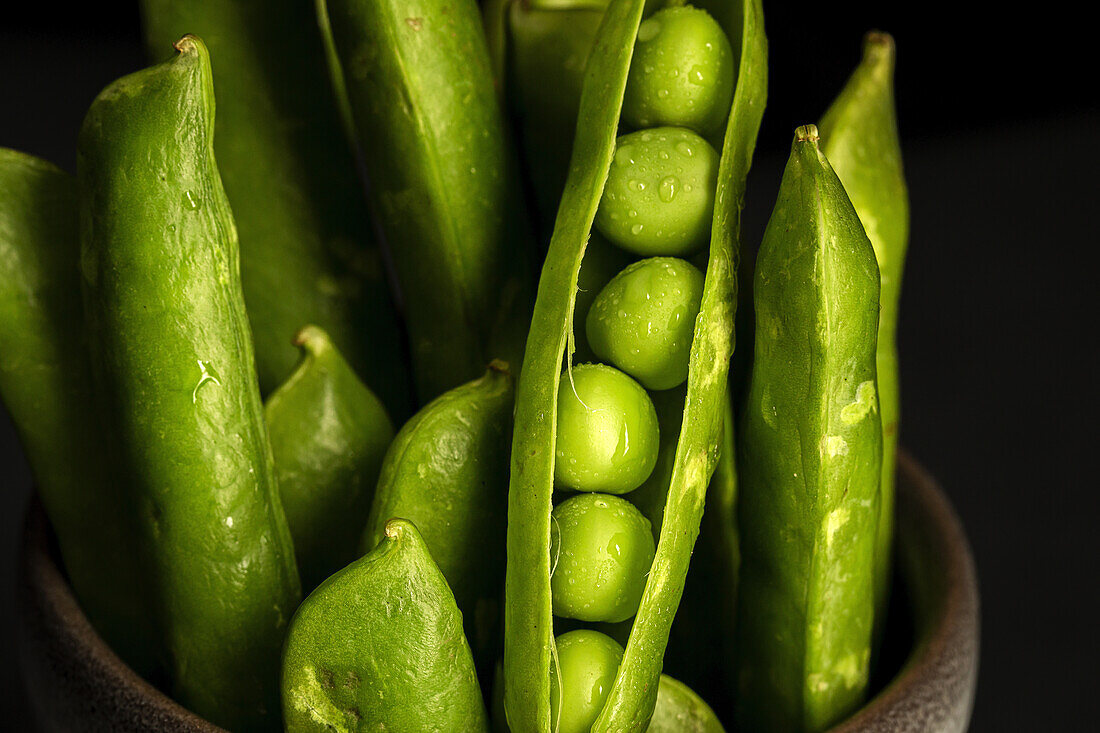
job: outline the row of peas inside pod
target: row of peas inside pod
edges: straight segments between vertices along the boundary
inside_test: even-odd
[[[683,407],[692,337],[703,293],[706,244],[710,238],[719,156],[709,139],[721,134],[729,110],[734,82],[733,52],[726,34],[709,14],[692,6],[660,10],[640,24],[623,102],[621,132],[578,280],[573,332],[577,362],[563,372],[558,392],[554,476],[556,490],[551,529],[551,597],[558,630],[555,672],[550,676],[553,729],[564,733],[589,730],[602,708],[621,661],[630,619],[636,614],[653,560]]]

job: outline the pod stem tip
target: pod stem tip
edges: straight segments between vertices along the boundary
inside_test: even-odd
[[[815,124],[808,124],[796,128],[795,135],[796,142],[808,142],[815,143],[819,141],[820,137],[818,129]]]
[[[876,63],[886,62],[891,63],[895,54],[895,42],[891,34],[878,30],[871,30],[865,34],[863,41],[863,52],[865,62]]]

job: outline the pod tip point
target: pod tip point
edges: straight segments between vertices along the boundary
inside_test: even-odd
[[[814,124],[809,124],[798,127],[795,133],[796,142],[818,142],[820,138],[817,126]]]
[[[194,50],[197,45],[201,42],[196,35],[188,33],[181,37],[180,39],[173,43],[173,48],[180,53],[185,53]]]
[[[408,528],[411,524],[408,520],[398,517],[393,517],[387,521],[384,527],[384,535],[389,540],[397,540],[402,538],[406,533]]]
[[[885,59],[891,59],[895,51],[895,42],[893,38],[890,34],[880,30],[871,30],[865,34],[863,41],[863,50],[865,58],[872,60]]]
[[[293,346],[315,353],[326,348],[331,343],[327,334],[322,328],[315,325],[309,324],[301,328],[294,336],[291,342]]]

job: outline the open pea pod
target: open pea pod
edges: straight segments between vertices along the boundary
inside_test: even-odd
[[[550,669],[554,643],[551,598],[551,517],[559,376],[570,340],[578,277],[594,218],[611,166],[629,67],[644,4],[641,0],[611,0],[586,65],[570,168],[542,275],[526,348],[525,367],[518,384],[510,484],[505,619],[504,687],[508,724],[515,731],[549,731],[551,726]],[[718,459],[733,337],[740,213],[744,187],[766,94],[766,46],[760,2],[746,0],[725,26],[738,58],[738,81],[720,163],[705,283],[691,349],[682,430],[676,451],[657,551],[614,684],[592,731],[641,731],[647,728],[655,707],[664,651],[700,523],[707,486]]]

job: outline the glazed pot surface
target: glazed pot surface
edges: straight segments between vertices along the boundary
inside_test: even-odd
[[[904,452],[898,459],[896,576],[912,617],[912,644],[898,673],[853,717],[832,729],[832,733],[957,733],[966,729],[970,716],[977,676],[979,641],[978,587],[972,556],[960,523],[945,495],[923,468]],[[38,500],[33,500],[26,518],[21,549],[19,587],[19,655],[31,706],[40,728],[47,731],[155,731],[210,733],[223,730],[190,713],[133,672],[101,640],[82,613],[57,562],[52,533]]]

